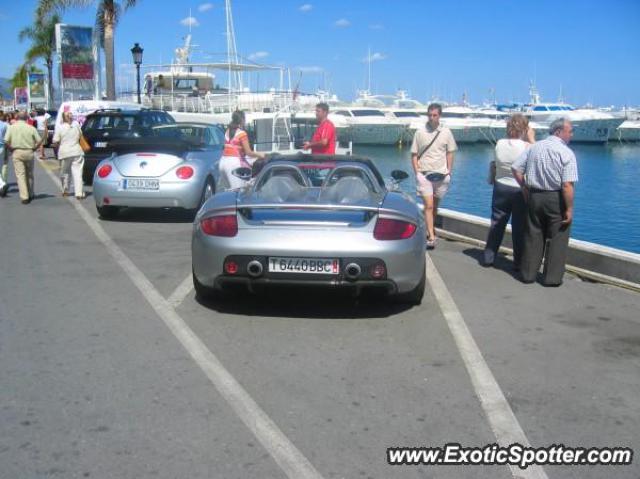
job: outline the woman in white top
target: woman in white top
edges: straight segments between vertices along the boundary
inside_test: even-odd
[[[63,121],[56,129],[53,140],[53,143],[58,145],[58,159],[61,160],[61,171],[62,196],[69,196],[69,169],[73,179],[74,189],[74,193],[77,199],[83,199],[84,197],[82,174],[84,163],[84,152],[80,145],[80,138],[82,134],[79,124],[73,122],[73,114],[70,112],[64,112],[62,117]]]
[[[535,140],[535,132],[529,127],[528,118],[521,114],[513,114],[507,122],[507,138],[498,141],[495,148],[495,161],[492,165],[491,178],[493,185],[491,224],[482,260],[484,267],[493,265],[498,250],[502,242],[505,229],[510,217],[512,225],[512,240],[514,255],[514,269],[518,271],[522,252],[526,210],[525,199],[521,190],[512,173],[511,168],[512,163],[526,151]]]

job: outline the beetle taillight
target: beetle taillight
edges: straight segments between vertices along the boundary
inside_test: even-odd
[[[194,172],[193,168],[189,166],[180,166],[176,171],[176,176],[181,179],[185,179],[185,180],[190,178],[193,176]]]
[[[111,173],[113,169],[111,165],[107,164],[100,167],[100,168],[97,173],[97,174],[99,178],[105,178]]]
[[[238,229],[237,218],[235,214],[231,215],[215,216],[203,219],[200,223],[200,227],[205,234],[213,236],[229,237],[233,237],[237,235]]]
[[[395,219],[383,218],[378,218],[374,230],[374,238],[378,240],[397,240],[410,238],[415,232],[417,228],[415,224],[410,222]]]

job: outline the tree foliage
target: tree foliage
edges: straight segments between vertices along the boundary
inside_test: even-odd
[[[123,12],[136,5],[137,0],[123,0],[119,2],[112,0],[40,0],[37,10],[37,15],[47,15],[53,12],[61,12],[68,8],[81,7],[87,7],[93,4],[97,4],[95,27],[98,33],[101,45],[104,49],[105,53],[105,62],[107,86],[107,95],[109,99],[115,99],[115,69],[114,46],[114,38],[113,34],[119,20]]]

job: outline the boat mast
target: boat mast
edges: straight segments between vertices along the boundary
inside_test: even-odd
[[[226,26],[227,47],[228,77],[229,93],[232,92],[235,86],[238,92],[242,90],[242,77],[240,72],[236,70],[232,73],[232,69],[231,64],[238,65],[238,60],[233,19],[231,8],[231,0],[225,0]],[[229,109],[231,112],[231,97],[229,94]]]
[[[370,45],[368,48],[368,78],[367,93],[371,95],[371,58]]]

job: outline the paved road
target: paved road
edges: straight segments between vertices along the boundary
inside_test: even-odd
[[[38,165],[36,181],[37,198],[30,206],[21,205],[15,191],[0,202],[1,247],[0,316],[0,478],[134,478],[296,478],[295,467],[307,464],[312,478],[514,478],[507,466],[388,466],[385,449],[392,446],[442,446],[450,441],[477,447],[496,442],[496,422],[489,422],[482,392],[470,378],[470,371],[450,330],[451,305],[428,289],[422,306],[406,309],[379,301],[355,302],[346,298],[306,292],[236,299],[220,303],[199,304],[189,287],[191,218],[178,213],[127,211],[116,221],[98,221],[91,197],[81,203],[90,218],[84,219],[73,202],[60,197],[45,169],[56,169],[54,160]],[[561,289],[519,284],[510,275],[507,262],[489,271],[477,266],[478,250],[459,243],[442,242],[431,258],[491,372],[529,442],[536,446],[628,446],[638,450],[640,423],[640,294],[569,278]],[[176,331],[167,327],[167,317],[180,321],[220,363],[257,408],[246,410],[229,400],[229,393],[177,338]],[[544,466],[548,478],[640,477],[638,464],[616,467]],[[257,412],[264,415],[299,455],[284,465],[270,426],[263,430]],[[119,265],[109,247],[89,227],[96,224],[122,255]],[[129,259],[140,274],[133,279],[120,265]],[[140,279],[151,282],[145,297],[138,286]]]

